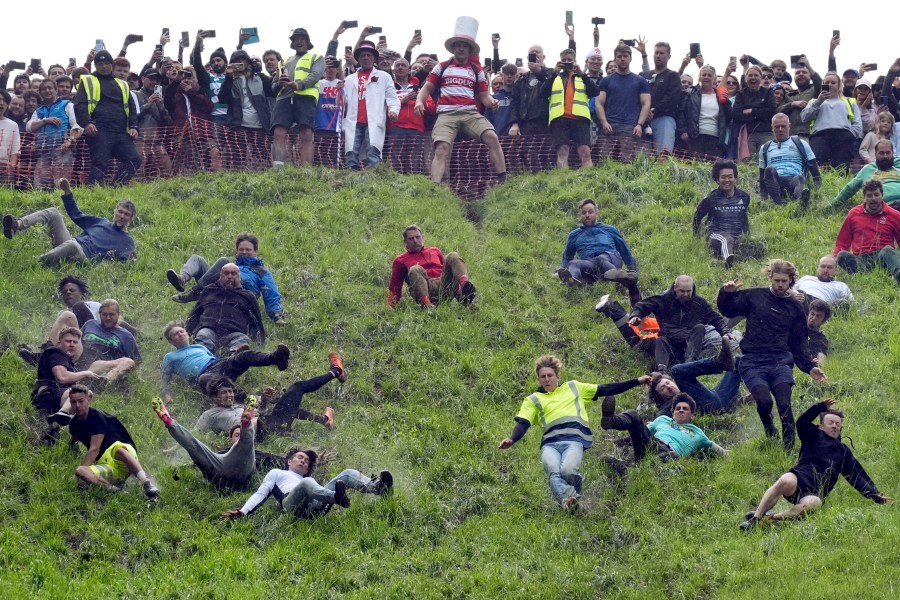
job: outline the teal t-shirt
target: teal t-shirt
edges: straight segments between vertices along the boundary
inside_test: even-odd
[[[712,442],[698,426],[691,424],[679,425],[672,417],[660,416],[648,425],[650,432],[658,439],[666,443],[681,457],[687,457],[698,451],[712,446]]]

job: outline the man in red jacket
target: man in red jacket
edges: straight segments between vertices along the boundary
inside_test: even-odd
[[[388,306],[394,307],[400,299],[404,281],[408,284],[410,295],[424,308],[430,308],[441,299],[455,298],[467,305],[474,301],[476,292],[475,286],[468,280],[466,264],[457,252],[451,252],[445,257],[438,247],[426,247],[421,229],[416,225],[409,225],[404,229],[403,236],[406,252],[399,255],[393,261],[387,301]]]
[[[841,227],[837,237],[834,251],[839,265],[849,273],[859,270],[870,270],[876,263],[888,270],[898,283],[900,283],[900,253],[896,250],[900,243],[900,212],[890,207],[884,202],[882,181],[871,179],[863,185],[864,202],[850,210]]]

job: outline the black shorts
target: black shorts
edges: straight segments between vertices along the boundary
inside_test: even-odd
[[[590,125],[590,120],[582,118],[573,118],[559,117],[552,121],[549,128],[553,141],[555,147],[566,145],[583,146],[591,146]]]
[[[35,390],[32,394],[31,400],[33,405],[42,415],[47,416],[52,414],[60,410],[61,402],[61,397],[67,388],[56,386],[46,386],[40,391]]]
[[[275,101],[274,117],[272,123],[272,128],[279,127],[290,129],[292,125],[296,124],[302,127],[307,127],[311,129],[314,127],[317,107],[317,102],[310,96],[292,94],[290,98],[280,99]]]
[[[785,499],[792,504],[797,505],[805,496],[813,495],[823,499],[820,487],[814,476],[810,473],[803,470],[792,468],[789,472],[795,475],[797,479],[797,489],[792,495],[784,495]]]

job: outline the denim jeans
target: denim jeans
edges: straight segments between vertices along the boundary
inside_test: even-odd
[[[366,166],[369,168],[375,168],[381,161],[381,150],[370,144],[368,127],[368,123],[358,123],[356,126],[356,132],[352,151],[347,152],[345,156],[345,163],[348,168],[355,169],[359,169],[359,157],[362,153],[366,158]]]
[[[590,259],[578,259],[570,261],[566,267],[574,278],[585,283],[594,283],[600,280],[605,272],[614,269],[622,268],[623,262],[621,256],[616,253],[602,253]]]
[[[233,351],[241,345],[251,343],[249,336],[242,332],[232,332],[220,335],[213,330],[208,328],[201,328],[195,336],[196,342],[205,346],[213,353],[215,354],[220,345],[226,347],[229,351]]]
[[[734,397],[738,394],[741,380],[737,370],[725,372],[719,384],[713,389],[708,388],[698,381],[699,376],[714,374],[721,372],[714,357],[700,360],[679,364],[672,367],[671,372],[673,378],[681,391],[690,395],[696,402],[698,412],[724,412],[728,410]]]
[[[660,116],[652,119],[650,124],[651,126],[655,152],[667,152],[671,153],[673,151],[675,142],[676,126],[675,118],[670,116]]]
[[[192,255],[184,264],[181,269],[181,273],[187,276],[187,280],[195,279],[198,286],[204,287],[218,281],[221,268],[233,260],[227,257],[221,257],[210,267],[205,259],[198,255]]]
[[[307,477],[283,499],[282,506],[284,512],[291,512],[303,517],[310,517],[325,511],[327,506],[335,503],[335,486],[338,481],[344,481],[347,488],[366,493],[374,493],[375,488],[371,479],[352,469],[346,469],[322,487],[311,477]]]
[[[542,465],[548,477],[548,482],[554,498],[562,505],[567,498],[580,495],[582,484],[582,477],[579,472],[583,457],[584,448],[581,442],[575,441],[565,441],[545,444],[541,447],[540,453]]]

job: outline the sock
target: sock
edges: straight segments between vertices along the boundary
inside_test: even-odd
[[[468,280],[467,276],[465,275],[464,275],[460,277],[458,281],[459,282],[459,286],[462,287]]]
[[[139,481],[143,482],[148,480],[148,477],[145,471],[143,469],[137,473],[136,476],[137,477]]]

